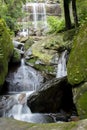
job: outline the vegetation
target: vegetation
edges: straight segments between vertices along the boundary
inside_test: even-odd
[[[13,54],[12,59],[12,63],[20,63],[21,59],[21,55],[15,48]]]
[[[54,16],[49,16],[48,18],[49,32],[50,34],[55,32],[56,33],[60,32],[60,31],[64,30],[64,26],[65,28],[64,23],[64,19],[60,18],[59,16],[59,18]]]
[[[87,22],[87,0],[83,0],[85,1],[83,3],[82,0],[77,0],[77,8],[78,14],[79,24],[81,25]]]
[[[5,77],[8,71],[8,63],[11,56],[13,52],[12,38],[11,40],[11,38],[9,29],[7,28],[5,23],[4,20],[0,19],[0,87],[2,85],[5,79]]]
[[[25,3],[25,0],[0,0],[0,17],[3,18],[6,22],[6,23],[11,30],[16,32],[18,30],[17,21],[18,18],[23,16],[22,9],[22,5],[24,1]]]
[[[68,75],[68,79],[69,83],[73,85],[77,85],[87,81],[87,0],[81,1],[83,0],[59,0],[63,2],[64,13],[64,17],[62,18],[58,18],[53,16],[49,16],[48,19],[49,26],[50,28],[49,33],[52,34],[48,36],[41,41],[36,43],[31,47],[32,51],[32,57],[37,57],[45,64],[40,65],[34,63],[38,60],[33,58],[29,60],[26,61],[30,63],[31,64],[35,64],[35,68],[50,74],[50,73],[54,73],[54,68],[51,63],[52,63],[52,60],[56,53],[58,57],[60,53],[66,49],[70,52],[69,58],[67,66]],[[18,28],[17,22],[18,18],[22,18],[24,15],[22,11],[22,4],[26,1],[24,0],[0,0],[0,51],[0,86],[4,85],[3,84],[8,71],[8,65],[11,55],[14,54],[13,57],[14,62],[19,62],[20,60],[20,56],[15,50],[13,53],[13,48],[10,29],[11,31],[16,32],[18,31],[19,27]],[[76,90],[78,94],[77,95],[76,103],[79,115],[83,115],[82,118],[87,118],[87,90],[86,88],[87,84],[84,86],[85,90],[81,89],[82,87],[83,86],[79,86],[79,89]],[[30,38],[25,44],[25,50],[26,50],[34,43],[32,38]],[[62,126],[64,125],[64,129],[70,130],[75,124],[72,121],[71,126],[64,124]],[[71,17],[71,13],[72,13],[74,21],[74,26],[73,26]],[[72,11],[70,11],[70,7],[73,7],[72,8]],[[29,26],[30,22],[30,20],[28,24]],[[68,31],[65,31],[65,27],[66,29]],[[8,29],[9,26],[10,30]],[[71,6],[71,2],[72,4],[72,6]],[[44,127],[45,129],[45,124]]]

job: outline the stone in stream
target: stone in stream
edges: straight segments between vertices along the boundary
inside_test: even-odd
[[[25,104],[26,102],[26,93],[23,93],[19,95],[18,100],[20,103],[21,104]]]

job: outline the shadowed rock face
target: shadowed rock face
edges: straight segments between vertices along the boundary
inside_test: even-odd
[[[61,111],[62,110],[66,112],[68,112],[72,111],[73,104],[72,93],[72,88],[70,84],[69,85],[65,76],[64,78],[60,79],[54,79],[49,82],[48,82],[43,86],[41,88],[38,92],[33,93],[28,99],[27,103],[30,108],[32,112],[48,113],[56,113]]]

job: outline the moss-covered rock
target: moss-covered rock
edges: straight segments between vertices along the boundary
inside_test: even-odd
[[[60,33],[56,35],[54,34],[46,36],[48,37],[42,38],[44,39],[37,42],[34,44],[33,43],[32,50],[33,56],[36,56],[37,57],[46,63],[48,63],[49,64],[56,53],[59,52],[60,53],[66,49],[67,49],[67,42],[63,40],[63,38],[64,34],[62,33]]]
[[[1,118],[0,121],[0,130],[87,130],[87,119],[76,122],[61,123],[57,123],[43,124],[28,123],[22,121],[21,123],[21,121],[17,121],[13,119],[3,118]]]
[[[29,49],[34,43],[34,39],[31,37],[29,37],[27,41],[26,41],[24,45],[25,51]]]
[[[87,82],[84,83],[80,85],[76,88],[73,89],[74,101],[76,105],[79,116],[81,119],[87,118]]]
[[[81,27],[77,35],[74,40],[72,49],[70,55],[68,62],[67,68],[68,74],[68,79],[69,83],[73,84],[71,85],[82,83],[80,82],[87,81],[87,24],[85,24],[85,25]]]
[[[54,76],[55,74],[55,66],[51,65],[44,64],[40,59],[39,61],[37,57],[32,57],[34,58],[31,58],[27,60],[26,59],[26,64],[28,64],[36,69],[40,71],[44,74],[45,73],[46,74],[50,74]]]
[[[6,26],[5,22],[1,19],[0,20],[0,86],[2,86],[4,82],[6,74],[7,74],[8,70],[8,64],[11,54],[12,56],[13,50],[13,46],[12,41],[9,30],[8,29]]]
[[[19,50],[18,52],[15,48],[13,54],[12,59],[12,63],[20,63],[21,61],[21,54],[19,52]]]

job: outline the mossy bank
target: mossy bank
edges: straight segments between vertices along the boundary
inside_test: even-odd
[[[87,119],[85,120],[83,120],[76,122],[60,123],[56,123],[44,124],[39,124],[29,123],[18,121],[12,119],[8,119],[4,118],[2,119],[1,117],[0,122],[0,130],[87,130]]]
[[[78,114],[80,118],[80,119],[84,119],[87,118],[87,82],[86,82],[82,84],[81,84],[76,88],[73,89],[73,92],[74,98],[73,98],[77,108]]]
[[[78,34],[75,36],[72,49],[70,54],[67,67],[68,75],[68,79],[69,83],[71,83],[73,85],[78,84],[84,81],[87,81],[87,24],[86,24],[82,26],[79,30]]]
[[[3,84],[5,79],[5,77],[8,71],[8,63],[11,56],[13,52],[13,47],[12,40],[10,34],[10,32],[5,23],[4,20],[0,19],[0,88]]]

